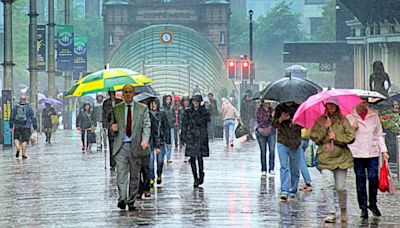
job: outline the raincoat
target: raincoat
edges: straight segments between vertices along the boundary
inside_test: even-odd
[[[333,151],[331,150],[330,145],[330,141],[328,133],[328,128],[325,127],[325,122],[327,119],[325,116],[321,116],[316,122],[313,128],[311,129],[311,133],[310,137],[319,147],[317,152],[318,156],[318,165],[320,169],[336,170],[337,168],[342,169],[347,169],[353,167],[353,158],[351,153],[347,145],[354,142],[355,136],[355,130],[350,124],[346,117],[335,115],[331,118],[332,124],[331,128],[335,134]]]
[[[193,107],[184,111],[183,120],[182,134],[183,140],[186,144],[185,156],[194,157],[209,157],[209,144],[207,127],[210,120],[210,115],[206,108],[201,105],[197,110]]]

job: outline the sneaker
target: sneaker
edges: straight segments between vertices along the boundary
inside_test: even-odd
[[[312,186],[309,184],[308,184],[301,186],[299,189],[299,191],[303,191],[308,192],[312,191]]]
[[[275,173],[272,169],[270,172],[269,170],[269,174],[271,177],[276,175],[275,174]]]
[[[368,217],[368,210],[364,209],[363,210],[362,208],[360,217],[364,219],[367,219]]]
[[[381,212],[379,210],[377,206],[368,206],[368,210],[369,208],[373,214],[373,215],[378,217],[381,216]]]
[[[167,160],[167,163],[172,163],[172,160]]]
[[[158,176],[157,179],[157,183],[158,185],[162,183],[162,179],[161,176]]]
[[[281,194],[280,197],[280,198],[282,201],[286,201],[288,198],[289,197],[285,194]]]
[[[329,214],[324,220],[325,223],[335,223],[336,221],[336,215],[334,214]]]
[[[153,188],[154,186],[155,180],[150,180],[150,187]]]
[[[262,176],[267,176],[267,172],[266,171],[262,171]]]
[[[297,197],[293,195],[291,195],[291,197],[290,195],[288,199],[291,201],[297,201]]]

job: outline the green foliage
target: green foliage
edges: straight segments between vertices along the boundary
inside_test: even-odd
[[[28,0],[18,0],[13,3],[12,27],[13,31],[13,46],[14,70],[14,80],[15,89],[18,84],[28,84],[29,80],[29,74],[28,70],[29,64],[29,60],[28,56],[29,52],[28,44],[29,40],[29,18],[27,15],[29,11],[29,5]]]
[[[249,43],[249,18],[239,12],[233,12],[230,18],[230,39],[229,37],[230,42],[231,56],[238,56],[245,53],[248,53]]]
[[[319,27],[315,38],[320,41],[332,41],[336,39],[336,1],[334,0],[329,0],[329,1],[323,8],[323,14],[322,23]]]
[[[400,126],[399,128],[400,122],[400,117],[399,113],[394,112],[390,111],[384,111],[380,116],[381,124],[382,122],[382,127],[385,129],[387,129],[394,133],[398,134],[400,131]]]

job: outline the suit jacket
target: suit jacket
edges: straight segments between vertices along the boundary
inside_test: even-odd
[[[103,121],[103,128],[107,128],[107,129],[111,127],[111,120],[112,116],[111,113],[112,107],[112,103],[111,98],[107,99],[103,102],[103,111],[102,115]],[[115,105],[122,102],[122,100],[117,98],[116,99]]]
[[[150,130],[151,124],[148,109],[146,105],[133,101],[134,103],[132,110],[133,116],[131,130],[132,134],[131,136],[132,140],[131,144],[132,148],[132,153],[134,157],[142,157],[150,155],[150,147],[146,148],[146,150],[142,150],[141,146],[141,142],[145,141],[149,142],[150,134]],[[123,138],[125,134],[126,125],[125,122],[125,102],[121,102],[113,107],[114,113],[112,120],[112,124],[115,120],[118,125],[119,130],[114,140],[114,145],[112,153],[114,157],[120,149],[123,143]]]

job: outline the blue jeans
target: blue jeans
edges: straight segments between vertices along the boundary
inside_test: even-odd
[[[233,143],[234,139],[234,134],[235,120],[233,119],[228,119],[224,120],[224,125],[225,135],[226,143]]]
[[[171,142],[170,146],[167,150],[166,148],[166,154],[167,160],[170,160],[171,156],[172,148],[174,144],[174,133],[175,129],[174,128],[170,128]]]
[[[281,166],[280,170],[281,188],[281,193],[292,196],[296,196],[300,174],[299,172],[300,166],[300,159],[302,151],[300,146],[294,150],[289,148],[282,144],[278,143],[278,150],[279,158]]]
[[[368,200],[371,207],[376,207],[377,201],[377,196],[379,181],[378,171],[379,161],[379,157],[374,157],[372,158],[354,158],[354,169],[356,176],[356,180],[357,196],[358,200],[359,208],[367,210],[367,206]],[[368,196],[367,191],[366,181],[368,177]],[[367,170],[367,175],[365,174]]]
[[[309,140],[307,139],[302,139],[301,146],[300,146],[302,150],[301,155],[300,162],[300,166],[301,174],[303,177],[305,183],[307,184],[311,184],[311,178],[308,169],[305,157],[305,152],[309,144]]]
[[[276,134],[272,134],[266,137],[261,135],[258,131],[256,131],[256,135],[258,143],[260,148],[261,154],[261,171],[267,171],[266,163],[267,145],[268,143],[269,155],[269,171],[273,171],[274,170],[275,150],[276,138]]]
[[[165,144],[161,144],[160,148],[160,152],[156,155],[155,155],[154,148],[151,148],[150,161],[150,176],[151,180],[154,180],[155,178],[155,169],[154,162],[156,156],[157,159],[157,176],[161,176],[162,174],[164,161],[164,157],[166,153],[166,146]],[[172,146],[171,144],[170,148]]]

